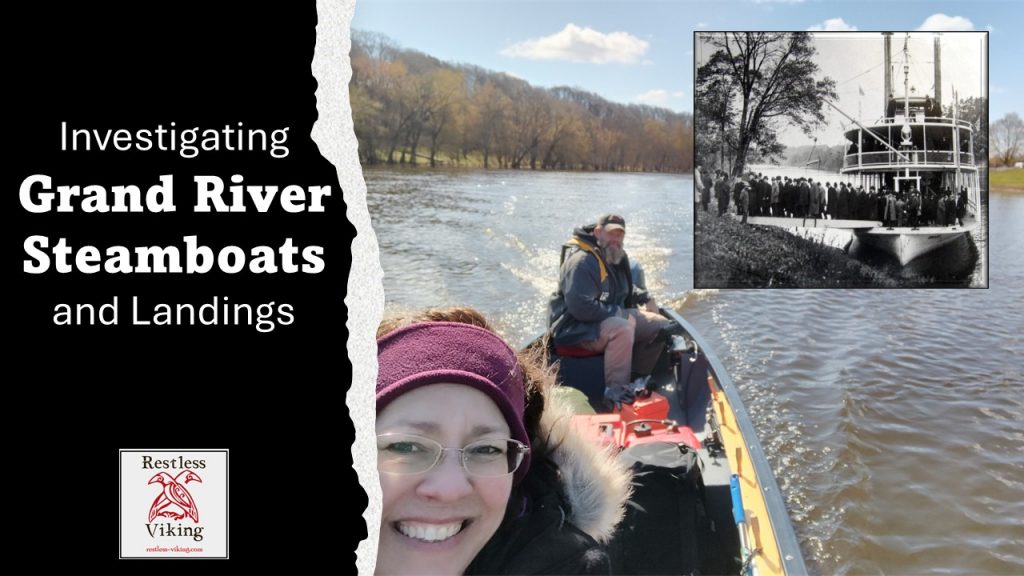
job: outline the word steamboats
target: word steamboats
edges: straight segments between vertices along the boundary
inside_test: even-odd
[[[947,223],[922,218],[919,224],[915,215],[897,225],[876,225],[852,228],[858,240],[895,256],[903,266],[921,255],[958,239],[980,225],[980,184],[978,167],[974,159],[973,125],[958,118],[958,103],[954,92],[953,118],[943,117],[941,110],[941,48],[938,36],[934,41],[934,101],[931,97],[912,96],[909,87],[909,54],[905,38],[903,49],[904,93],[902,98],[892,98],[891,32],[884,35],[886,113],[879,121],[866,126],[843,113],[856,126],[845,132],[845,139],[852,144],[844,159],[841,173],[858,177],[865,190],[872,186],[879,191],[883,187],[905,198],[913,189],[922,194],[945,190],[952,192],[949,204],[960,218],[947,217]],[[918,206],[925,204],[918,195]]]

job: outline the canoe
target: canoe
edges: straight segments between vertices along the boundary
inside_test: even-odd
[[[633,525],[622,527],[610,546],[615,573],[681,574],[690,573],[725,573],[767,576],[805,574],[807,570],[783,497],[739,393],[717,356],[692,325],[673,310],[663,308],[660,313],[682,326],[682,334],[671,338],[655,367],[645,388],[652,394],[609,413],[603,405],[603,357],[559,357],[550,352],[552,362],[558,362],[560,385],[579,389],[602,414],[574,416],[574,425],[599,443],[610,444],[625,458],[643,444],[656,444],[672,454],[694,454],[699,471],[701,513],[706,512],[707,521],[696,525],[709,527],[694,530],[692,521],[680,522],[658,510],[635,509],[626,516]],[[682,560],[666,548],[696,549],[700,560]],[[634,500],[643,502],[648,485],[642,476],[634,481]],[[639,530],[649,518],[660,518],[657,530]],[[667,410],[667,418],[649,417],[652,411]],[[636,542],[639,533],[649,534],[650,542]],[[646,547],[642,552],[630,555],[629,548]],[[674,471],[674,478],[687,476]],[[639,558],[643,566],[632,564]]]

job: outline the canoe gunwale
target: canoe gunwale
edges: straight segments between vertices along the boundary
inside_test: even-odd
[[[757,478],[776,540],[784,573],[793,575],[808,573],[806,565],[782,495],[753,425],[738,390],[721,361],[696,329],[678,313],[670,309],[661,309],[664,315],[679,323],[698,347],[700,353],[704,355],[720,393],[724,394],[733,411],[738,429],[745,443],[752,467]]]

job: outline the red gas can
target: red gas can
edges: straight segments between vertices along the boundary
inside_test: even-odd
[[[645,419],[660,420],[664,420],[668,418],[669,410],[669,402],[667,398],[657,393],[651,393],[648,397],[636,399],[633,404],[623,404],[621,414],[624,421],[628,421]]]
[[[668,398],[653,392],[650,396],[638,399],[632,404],[624,404],[620,412],[608,414],[584,415],[573,416],[572,423],[574,428],[592,441],[602,446],[613,446],[620,449],[635,445],[654,442],[684,444],[696,450],[700,449],[701,443],[689,427],[679,426],[673,421],[668,420],[669,406]]]

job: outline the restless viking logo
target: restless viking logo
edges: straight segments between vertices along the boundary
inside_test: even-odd
[[[194,558],[229,558],[229,453],[227,449],[197,449],[164,448],[120,448],[118,472],[119,559]]]
[[[185,485],[190,482],[197,482],[202,483],[202,479],[192,470],[184,470],[173,477],[167,472],[159,472],[149,480],[148,484],[161,484],[162,489],[150,507],[146,527],[151,537],[162,536],[192,536],[195,541],[202,541],[202,526],[188,527],[181,524],[173,525],[169,522],[162,524],[151,524],[155,518],[163,517],[178,520],[188,517],[197,525],[199,521],[199,512],[194,499]]]
[[[201,478],[191,470],[185,470],[172,478],[167,472],[161,472],[155,475],[149,480],[148,484],[158,483],[162,485],[162,491],[154,501],[149,511],[148,521],[152,522],[155,517],[162,516],[179,520],[187,516],[191,518],[197,524],[199,520],[198,510],[190,492],[186,489],[185,484],[191,481],[202,482]]]

